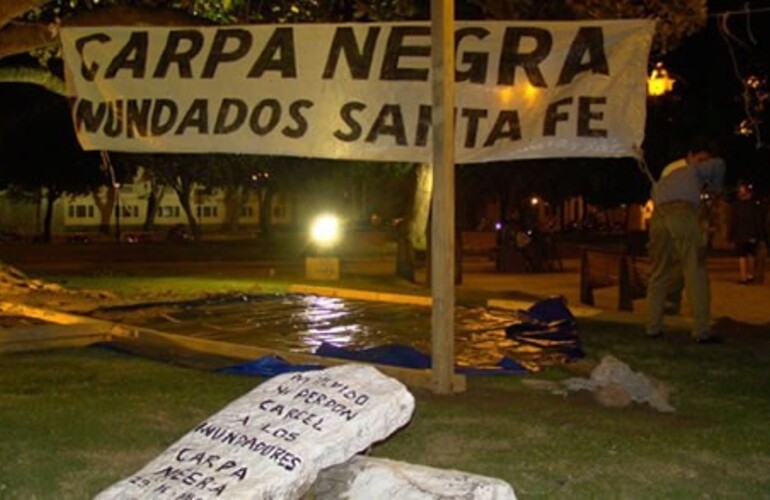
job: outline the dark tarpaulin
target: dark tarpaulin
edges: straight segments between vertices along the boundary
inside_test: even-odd
[[[567,307],[563,297],[552,297],[538,302],[525,311],[519,311],[520,321],[509,326],[505,329],[506,337],[512,340],[517,344],[509,348],[514,351],[528,352],[528,364],[533,363],[541,368],[555,363],[566,363],[580,359],[585,356],[578,333],[577,325],[574,317]]]

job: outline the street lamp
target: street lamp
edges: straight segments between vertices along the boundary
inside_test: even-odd
[[[340,275],[339,257],[333,252],[341,240],[341,223],[339,218],[332,214],[322,214],[313,219],[310,225],[309,236],[312,250],[305,260],[307,279],[322,280],[338,280]]]
[[[115,220],[116,224],[115,228],[116,230],[116,243],[120,243],[121,239],[121,228],[120,223],[121,215],[122,207],[121,209],[120,190],[121,184],[118,182],[113,182],[113,186],[115,194],[116,218]]]
[[[340,240],[341,232],[339,218],[331,214],[321,214],[312,221],[310,229],[310,237],[312,242],[320,249],[330,249],[336,245]]]
[[[654,97],[661,96],[672,91],[676,80],[668,75],[669,74],[662,62],[658,62],[653,69],[647,81],[647,87],[648,95]]]

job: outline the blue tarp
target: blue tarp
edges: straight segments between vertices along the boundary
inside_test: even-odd
[[[232,374],[271,377],[285,373],[310,371],[325,368],[321,365],[302,365],[292,364],[275,355],[269,355],[255,360],[229,367],[223,368],[217,371]]]
[[[335,346],[324,342],[314,353],[321,356],[346,359],[356,361],[418,369],[428,369],[432,366],[430,356],[409,346],[399,345],[389,345],[357,350],[353,350]],[[497,364],[497,368],[478,368],[459,366],[455,368],[455,373],[470,374],[504,374],[525,373],[529,371],[512,359],[504,357]]]
[[[428,369],[432,366],[430,356],[408,346],[398,345],[390,345],[364,349],[349,349],[324,342],[316,351],[315,355],[353,361],[417,369]],[[266,356],[255,360],[218,370],[227,373],[270,377],[284,373],[300,371],[306,371],[325,368],[321,365],[294,365],[276,356]],[[516,374],[525,374],[529,371],[512,359],[505,357],[500,360],[496,368],[485,368],[459,367],[455,369],[456,373],[473,375]]]

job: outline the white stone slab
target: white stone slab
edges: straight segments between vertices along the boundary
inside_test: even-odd
[[[361,456],[357,456],[347,462],[322,470],[312,489],[312,500],[438,500],[515,500],[514,489],[507,483],[498,479],[452,470],[440,469],[385,459]]]
[[[139,471],[96,495],[98,500],[143,498],[187,500],[200,499],[294,499],[300,497],[312,484],[321,469],[346,461],[372,444],[385,438],[408,422],[414,410],[414,399],[404,385],[369,366],[350,364],[317,371],[285,374],[270,379],[200,424]]]

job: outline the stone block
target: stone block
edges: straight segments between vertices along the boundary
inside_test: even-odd
[[[516,498],[512,487],[502,480],[453,470],[441,469],[385,459],[362,456],[357,456],[349,461],[321,471],[316,482],[307,496],[306,500],[336,500],[341,499],[358,500],[512,500]]]
[[[96,496],[97,500],[146,498],[159,499],[274,499],[289,500],[299,498],[310,488],[320,470],[348,460],[373,444],[386,438],[409,421],[414,409],[414,398],[400,382],[369,366],[349,364],[316,371],[284,374],[270,379],[198,425],[139,471],[113,485]]]

